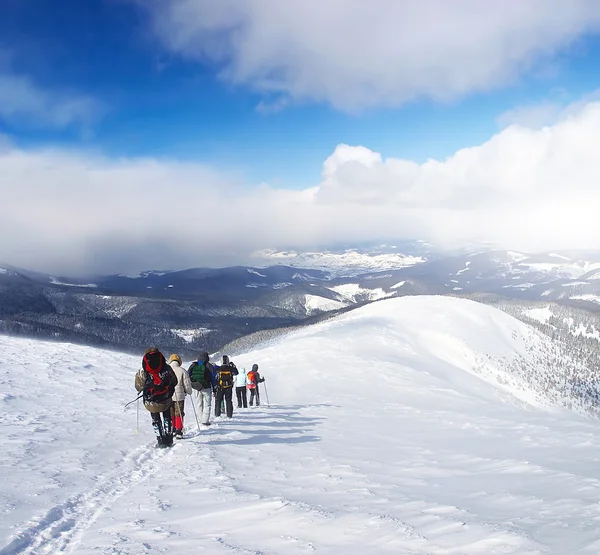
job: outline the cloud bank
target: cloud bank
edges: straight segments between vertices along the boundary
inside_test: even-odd
[[[121,272],[250,262],[252,251],[270,247],[312,248],[329,243],[373,241],[391,237],[424,239],[444,248],[486,241],[502,247],[533,251],[564,248],[596,248],[600,242],[600,227],[597,223],[600,200],[600,156],[600,103],[592,102],[571,111],[552,126],[535,129],[514,125],[506,128],[481,145],[460,150],[446,160],[429,160],[422,164],[383,156],[363,146],[339,145],[323,165],[322,182],[297,190],[245,183],[237,176],[197,164],[151,159],[111,159],[84,152],[48,150],[24,151],[6,144],[0,152],[0,197],[3,203],[0,224],[0,260],[27,268],[66,273]]]
[[[600,4],[595,0],[573,0],[549,4],[546,0],[522,0],[511,2],[488,0],[331,0],[288,0],[281,2],[269,0],[165,0],[159,3],[133,0],[151,11],[156,32],[166,47],[189,58],[218,65],[223,79],[231,83],[247,85],[260,92],[283,95],[283,105],[290,100],[326,102],[340,109],[355,110],[381,105],[392,106],[422,97],[445,101],[513,82],[522,74],[535,68],[548,69],[556,52],[569,46],[586,33],[596,31],[600,26]]]

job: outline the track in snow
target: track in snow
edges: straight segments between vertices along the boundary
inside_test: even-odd
[[[172,456],[172,450],[160,451],[145,447],[139,448],[127,454],[119,466],[119,471],[88,492],[76,495],[53,507],[42,517],[34,521],[26,528],[20,532],[12,542],[0,550],[0,555],[51,555],[57,553],[69,553],[76,546],[78,538],[83,531],[90,527],[102,512],[119,497],[125,494],[132,485],[143,481],[155,472],[164,458]]]

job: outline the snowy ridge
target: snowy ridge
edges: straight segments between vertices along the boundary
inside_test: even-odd
[[[140,409],[140,434],[136,433],[136,404],[123,411],[124,404],[134,398],[133,377],[141,358],[77,346],[0,337],[0,417],[5,435],[1,457],[5,480],[0,495],[0,551],[1,555],[69,553],[73,555],[240,553],[291,555],[311,553],[378,555],[468,554],[557,555],[594,553],[600,543],[600,488],[595,461],[600,458],[600,435],[596,421],[560,408],[563,400],[543,383],[555,370],[538,358],[552,356],[551,340],[510,316],[483,304],[448,297],[408,297],[383,300],[280,338],[268,346],[235,358],[238,368],[257,362],[266,379],[272,408],[236,410],[233,421],[222,420],[198,433],[189,399],[186,406],[187,438],[167,451],[154,451],[149,414]]]

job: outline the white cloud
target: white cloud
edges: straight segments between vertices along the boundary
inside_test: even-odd
[[[577,114],[587,105],[600,100],[600,90],[595,90],[583,96],[575,101],[569,101],[569,97],[565,91],[558,91],[558,98],[552,98],[546,99],[540,102],[515,107],[503,113],[497,118],[498,124],[502,127],[507,127],[514,124],[529,127],[536,129],[546,126],[555,124],[559,120],[564,119]]]
[[[340,145],[324,163],[321,184],[301,190],[249,185],[236,177],[196,164],[147,159],[112,160],[86,153],[51,151],[22,151],[8,145],[0,151],[0,196],[3,205],[0,221],[0,260],[34,269],[62,269],[66,271],[131,271],[246,262],[250,252],[269,247],[313,248],[329,243],[371,241],[383,238],[420,238],[447,247],[486,242],[502,247],[528,251],[563,248],[594,248],[600,243],[597,213],[600,205],[600,160],[597,147],[600,142],[600,102],[591,102],[552,125],[537,130],[511,125],[480,146],[462,149],[444,161],[429,160],[421,165],[408,160],[385,158],[365,147]]]
[[[156,31],[168,48],[191,58],[219,64],[222,78],[230,82],[249,85],[259,91],[297,100],[325,101],[339,108],[351,110],[378,105],[396,105],[424,96],[444,101],[512,82],[524,71],[549,62],[557,51],[570,45],[585,33],[598,30],[600,23],[600,4],[595,0],[573,0],[549,4],[546,0],[522,0],[511,2],[488,0],[327,0],[288,0],[281,2],[269,0],[166,0],[162,2],[142,3],[153,12]]]
[[[89,96],[59,91],[42,89],[29,78],[6,70],[0,72],[0,119],[33,125],[39,127],[49,127],[62,128],[73,124],[87,126],[101,116],[105,109],[102,104]]]
[[[507,127],[511,125],[520,125],[533,128],[540,128],[555,123],[564,109],[563,105],[557,102],[549,101],[544,101],[540,103],[528,105],[518,106],[505,112],[498,117],[498,122],[501,127]]]

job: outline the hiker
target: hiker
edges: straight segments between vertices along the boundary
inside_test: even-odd
[[[143,356],[141,369],[136,373],[135,386],[137,391],[142,392],[144,406],[151,414],[153,427],[157,438],[157,447],[167,447],[173,444],[171,409],[173,392],[178,382],[175,374],[172,369],[167,363],[162,353],[155,347],[149,347]]]
[[[177,440],[183,438],[183,427],[185,413],[184,408],[186,395],[191,395],[193,391],[189,375],[183,370],[181,358],[176,354],[172,354],[169,359],[169,364],[173,370],[178,381],[173,393],[172,419],[172,423],[174,431],[174,436]]]
[[[258,364],[253,364],[251,371],[247,375],[247,387],[250,391],[250,400],[249,405],[253,406],[255,397],[256,399],[256,406],[260,406],[260,397],[258,385],[259,383],[263,383],[266,379],[261,377],[258,371]]]
[[[238,375],[238,371],[234,364],[229,359],[228,355],[223,355],[223,364],[216,369],[216,382],[215,417],[220,417],[222,411],[221,402],[225,401],[226,414],[228,418],[232,418],[233,414],[233,407],[232,396],[234,384],[234,377]]]
[[[204,352],[198,359],[190,365],[188,372],[191,382],[191,387],[197,391],[198,410],[201,414],[201,421],[203,426],[211,426],[210,415],[212,397],[215,393],[216,384],[214,374],[214,368],[213,364],[209,362],[210,357],[208,352]]]
[[[239,372],[235,379],[237,403],[238,408],[248,408],[247,399],[247,373],[245,368],[242,368]]]

